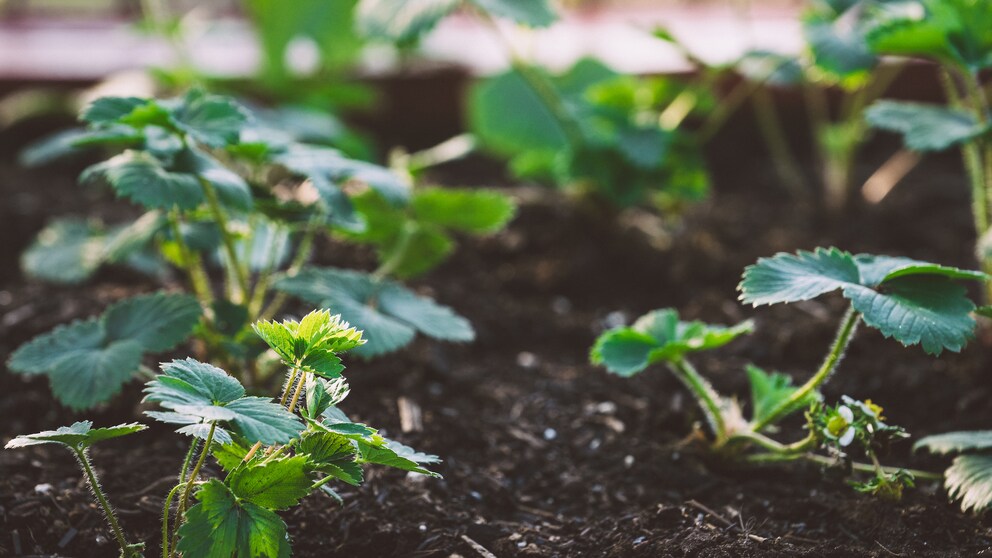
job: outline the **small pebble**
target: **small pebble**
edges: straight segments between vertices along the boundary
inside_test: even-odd
[[[631,543],[635,546],[645,543],[648,539],[644,536],[639,536]]]
[[[35,493],[42,495],[47,495],[52,492],[53,488],[54,488],[51,484],[47,483],[39,484],[34,487]]]
[[[418,528],[420,532],[425,532],[427,531],[427,527],[426,524],[420,524]]]
[[[549,441],[553,440],[557,438],[557,431],[552,428],[546,428],[543,434],[544,438]]]
[[[626,455],[623,462],[626,468],[630,468],[634,464],[635,460],[634,456],[630,455]]]
[[[599,438],[594,438],[589,444],[589,449],[594,451],[596,450],[601,446],[602,442]]]
[[[551,306],[554,312],[559,315],[565,315],[569,313],[572,309],[572,304],[567,298],[559,296],[553,299]]]
[[[537,356],[530,352],[525,351],[521,352],[517,355],[517,363],[520,367],[529,369],[537,366],[538,360]]]

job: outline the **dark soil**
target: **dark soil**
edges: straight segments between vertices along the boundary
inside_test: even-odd
[[[832,222],[787,201],[768,178],[766,161],[739,157],[717,169],[715,197],[689,213],[665,251],[652,247],[643,234],[590,207],[538,190],[515,189],[523,204],[510,229],[489,239],[466,240],[452,259],[415,285],[471,319],[479,334],[476,343],[458,346],[418,340],[411,349],[372,362],[350,361],[351,398],[343,406],[358,420],[378,426],[408,445],[443,456],[442,480],[427,480],[372,468],[362,488],[339,487],[344,506],[318,495],[286,514],[296,556],[488,556],[485,549],[498,556],[992,556],[992,522],[959,513],[935,483],[924,482],[898,503],[858,495],[835,475],[807,466],[739,470],[713,462],[692,443],[693,426],[701,416],[673,377],[660,368],[626,380],[587,364],[587,350],[611,313],[620,310],[627,321],[653,308],[674,306],[688,317],[726,323],[754,317],[757,333],[697,362],[719,389],[747,398],[743,364],[749,361],[805,377],[822,357],[842,311],[842,301],[831,298],[787,307],[753,310],[736,303],[735,286],[743,267],[763,255],[822,245],[931,259],[973,267],[966,185],[953,159],[929,161],[879,206],[859,207]],[[74,167],[31,173],[0,164],[2,259],[0,263],[0,358],[32,336],[67,320],[92,314],[120,297],[161,287],[139,277],[111,271],[80,287],[54,287],[24,280],[16,271],[16,255],[50,215],[122,211],[117,205],[73,184]],[[890,422],[904,426],[916,436],[955,429],[992,427],[989,344],[976,342],[963,352],[935,359],[864,330],[826,392],[831,399],[847,394],[884,404]],[[115,556],[115,545],[66,451],[41,447],[0,453],[0,555]],[[93,459],[126,530],[156,551],[162,498],[181,460],[186,440],[155,424],[147,432],[95,448]],[[137,383],[104,410],[76,415],[51,403],[46,381],[3,372],[0,396],[0,439],[92,417],[100,426],[139,419]],[[328,243],[320,248],[319,264],[368,266],[368,253]],[[402,433],[396,406],[401,396],[423,409],[423,430]],[[892,464],[939,470],[944,461],[912,454],[904,442],[886,460]]]

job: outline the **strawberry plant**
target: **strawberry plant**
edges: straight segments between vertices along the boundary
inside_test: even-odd
[[[960,431],[928,436],[920,440],[914,445],[914,449],[926,449],[933,453],[942,455],[957,454],[952,463],[944,473],[944,485],[951,499],[960,500],[962,511],[982,511],[992,506],[992,456],[989,452],[992,448],[992,431]]]
[[[49,375],[56,398],[71,408],[88,408],[107,400],[137,373],[154,374],[141,365],[143,354],[168,351],[193,334],[201,340],[212,358],[252,385],[262,380],[255,359],[266,350],[248,324],[280,314],[291,294],[330,307],[364,329],[373,341],[355,352],[367,357],[395,350],[411,342],[417,332],[439,339],[467,342],[475,337],[471,324],[454,311],[408,289],[396,280],[425,273],[451,255],[457,234],[486,234],[502,229],[515,210],[506,196],[477,190],[420,187],[407,169],[394,170],[344,156],[339,150],[302,141],[298,130],[276,128],[271,113],[257,117],[232,99],[195,90],[175,99],[98,98],[80,116],[89,128],[62,135],[33,151],[36,159],[47,160],[69,150],[91,146],[123,151],[84,170],[81,182],[104,185],[147,211],[133,222],[107,226],[97,222],[72,219],[53,221],[21,258],[26,274],[45,280],[71,284],[86,280],[104,265],[124,265],[167,280],[175,268],[181,272],[191,293],[142,296],[110,306],[102,316],[60,327],[25,344],[12,355],[8,366],[17,373]],[[374,273],[307,266],[318,237],[332,235],[374,245],[382,263]]]
[[[990,124],[989,99],[981,81],[983,71],[992,67],[992,5],[982,0],[921,0],[897,5],[869,34],[869,42],[874,50],[883,54],[927,59],[938,63],[947,100],[946,106],[886,100],[876,102],[867,110],[867,120],[874,127],[900,133],[907,148],[920,152],[942,151],[954,147],[960,147],[970,181],[973,221],[979,239],[977,253],[985,271],[992,271],[992,230],[990,220],[992,208],[992,143],[989,139]]]
[[[267,397],[248,396],[242,383],[218,367],[189,358],[162,364],[160,375],[146,384],[144,401],[158,404],[163,410],[145,411],[154,420],[178,426],[176,432],[192,438],[173,488],[167,493],[162,514],[162,558],[180,555],[186,558],[232,556],[259,558],[283,558],[291,554],[287,527],[277,513],[297,505],[300,500],[319,490],[337,498],[329,483],[338,481],[357,486],[363,482],[362,464],[379,464],[418,474],[438,477],[423,466],[440,462],[436,456],[424,454],[381,436],[375,429],[351,421],[338,407],[349,393],[339,355],[366,343],[362,333],[326,310],[312,312],[299,321],[259,321],[252,326],[262,340],[276,353],[287,370],[287,380],[278,403]],[[125,558],[141,557],[146,542],[130,542],[100,486],[87,450],[95,443],[143,431],[146,426],[135,423],[94,429],[88,420],[50,431],[16,437],[5,445],[9,449],[53,442],[67,447],[77,458]],[[211,455],[225,472],[222,478],[201,479],[202,467]]]
[[[478,83],[469,94],[469,124],[479,148],[508,160],[512,171],[518,176],[553,181],[621,208],[636,205],[652,205],[665,209],[678,209],[682,204],[704,197],[708,190],[708,177],[699,147],[700,139],[687,131],[684,122],[691,117],[715,113],[708,80],[698,85],[661,78],[637,78],[618,74],[596,60],[584,59],[559,75],[531,63],[504,34],[496,20],[507,20],[524,27],[537,29],[549,26],[558,17],[547,0],[524,2],[500,0],[435,0],[413,3],[390,0],[362,0],[358,7],[358,24],[367,36],[406,46],[414,43],[446,16],[460,8],[475,15],[493,31],[509,57],[511,69]],[[673,43],[671,35],[659,31],[659,38]],[[719,112],[713,119],[721,122],[726,114]]]
[[[639,318],[632,326],[612,329],[600,336],[591,352],[591,361],[604,366],[611,372],[628,378],[654,364],[665,364],[695,397],[706,420],[712,449],[724,456],[753,463],[805,459],[826,463],[833,461],[815,451],[829,448],[838,456],[856,439],[872,463],[851,465],[857,470],[873,473],[873,479],[858,485],[859,489],[897,496],[908,475],[881,467],[875,454],[888,443],[903,436],[902,430],[882,423],[880,407],[846,398],[841,406],[825,406],[820,389],[836,371],[861,323],[906,346],[920,345],[927,354],[938,355],[945,350],[959,351],[972,336],[976,324],[971,314],[977,309],[957,280],[989,280],[987,274],[898,257],[852,254],[833,248],[813,251],[764,258],[745,269],[739,288],[742,302],[756,306],[806,301],[837,290],[850,304],[821,366],[802,385],[793,385],[791,377],[749,365],[747,373],[751,386],[750,418],[746,418],[736,399],[719,394],[689,360],[691,354],[724,346],[754,328],[750,320],[730,327],[683,321],[674,309],[658,310]],[[788,444],[777,441],[769,435],[784,418],[806,409],[808,436]]]
[[[818,165],[824,204],[829,211],[840,211],[847,205],[852,189],[853,171],[858,151],[870,136],[863,114],[866,106],[882,95],[900,73],[901,65],[882,62],[871,49],[867,38],[879,18],[891,8],[884,0],[810,0],[802,17],[803,53],[794,57],[771,52],[756,51],[746,54],[737,64],[737,69],[747,78],[759,83],[776,86],[799,86],[803,91],[810,119],[813,146]],[[768,90],[757,87],[751,97],[760,131],[773,156],[777,171],[784,184],[798,197],[808,197],[810,192],[805,175],[790,146]],[[840,93],[841,101],[837,110],[832,110],[827,95],[832,89]]]

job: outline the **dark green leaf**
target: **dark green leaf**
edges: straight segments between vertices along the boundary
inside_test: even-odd
[[[239,435],[252,442],[261,442],[266,445],[283,444],[298,436],[303,427],[301,422],[296,416],[289,413],[286,409],[267,398],[259,397],[245,397],[225,405],[226,409],[236,412],[238,416],[232,421],[234,429]]]
[[[226,481],[231,491],[240,501],[252,503],[267,509],[276,510],[283,510],[298,504],[300,499],[309,494],[311,481],[307,473],[307,457],[297,456],[244,467],[234,470],[229,476]]]
[[[212,479],[200,487],[195,496],[199,502],[188,510],[186,520],[179,530],[180,538],[177,549],[185,558],[287,558],[291,555],[285,523],[275,513],[250,502],[239,500],[220,480]]]
[[[918,103],[887,101],[877,101],[865,112],[868,123],[875,127],[900,133],[907,148],[917,151],[940,151],[961,143],[965,143],[989,131],[988,125],[977,122],[974,116],[963,110]]]
[[[931,452],[942,455],[972,451],[983,451],[992,449],[992,431],[960,431],[928,436],[919,440],[914,445],[914,450],[925,448]]]
[[[247,112],[232,99],[217,95],[210,95],[198,90],[191,90],[182,100],[181,104],[172,113],[179,127],[203,144],[215,147],[220,147],[237,142],[242,128],[248,120]]]
[[[195,177],[188,174],[171,172],[165,169],[158,160],[145,152],[126,151],[108,160],[90,167],[81,176],[81,181],[87,182],[97,177],[104,179],[112,186],[119,196],[126,197],[149,208],[171,209],[175,207],[188,210],[199,206],[204,199],[201,186]]]
[[[781,253],[771,258],[760,258],[757,263],[747,267],[739,289],[742,293],[740,298],[745,304],[759,305],[808,300],[838,289],[849,283],[858,284],[860,280],[859,271],[854,259],[849,253],[834,248],[828,249],[818,248],[813,252],[799,251],[796,255]]]
[[[124,300],[111,306],[103,316],[108,340],[132,340],[138,343],[148,352],[161,352],[171,349],[188,337],[199,322],[202,314],[202,309],[196,298],[190,295],[159,293],[143,295]]]
[[[102,97],[95,100],[83,109],[80,115],[80,119],[91,124],[110,124],[119,122],[138,108],[146,106],[152,101],[148,99],[135,97]]]

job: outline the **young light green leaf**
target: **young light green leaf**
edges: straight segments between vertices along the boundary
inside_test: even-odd
[[[519,24],[531,27],[547,27],[557,19],[549,0],[468,0],[492,16],[509,19]]]
[[[131,97],[100,97],[89,104],[80,112],[80,119],[91,124],[110,124],[117,123],[130,114],[137,108],[146,106],[151,101],[145,98]]]
[[[984,510],[992,506],[992,455],[961,455],[954,459],[951,466],[945,471],[945,486],[951,499],[961,499],[961,509],[966,512],[970,510],[977,511]]]
[[[342,318],[363,328],[369,342],[354,351],[363,356],[370,357],[400,348],[411,341],[416,331],[438,339],[453,341],[468,341],[474,338],[474,331],[468,321],[430,299],[415,294],[399,284],[389,280],[378,280],[369,274],[332,268],[308,268],[293,277],[285,278],[275,283],[277,289],[315,304],[328,307],[332,312],[340,312]]]
[[[107,337],[111,340],[134,340],[147,352],[161,352],[171,349],[188,337],[195,326],[199,323],[202,313],[202,309],[196,298],[190,295],[160,293],[162,292],[130,298],[112,305],[103,316]]]
[[[921,439],[915,443],[913,447],[914,451],[924,448],[933,453],[944,455],[972,451],[992,450],[992,431],[960,431],[928,436]]]
[[[259,321],[252,325],[254,330],[280,357],[286,366],[292,367],[327,378],[339,378],[344,367],[336,353],[348,351],[364,344],[363,333],[341,319],[341,315],[332,316],[328,310],[314,310],[299,322],[288,320],[281,322]]]
[[[170,209],[174,207],[186,210],[195,208],[201,204],[204,198],[201,186],[195,177],[189,174],[172,172],[168,170],[155,158],[148,153],[129,150],[108,160],[90,167],[84,171],[80,178],[81,182],[88,182],[100,177],[111,185],[119,196],[126,197],[148,208]]]
[[[252,503],[270,510],[284,510],[295,505],[310,492],[311,481],[307,473],[307,457],[296,456],[235,469],[229,476],[226,481],[231,491],[239,500]]]
[[[437,23],[457,7],[460,0],[360,0],[356,8],[356,21],[361,33],[369,37],[401,43],[408,43],[416,40],[435,27]]]
[[[417,221],[434,224],[448,229],[479,234],[492,233],[502,229],[513,216],[516,208],[513,202],[509,197],[493,191],[444,188],[423,188],[417,190],[412,200],[412,210]]]
[[[644,370],[651,363],[679,361],[685,354],[717,348],[730,342],[741,335],[752,332],[753,325],[749,320],[731,327],[715,326],[696,321],[683,323],[674,309],[666,309],[652,312],[638,319],[633,326],[616,328],[601,335],[591,351],[590,360],[595,364],[605,365],[611,372],[624,376],[630,376]]]
[[[60,427],[55,430],[38,432],[33,434],[19,436],[11,440],[5,445],[5,449],[10,449],[49,443],[57,443],[65,445],[75,450],[85,449],[98,442],[131,434],[144,430],[147,426],[137,423],[122,424],[111,427],[93,429],[91,421],[79,421],[67,427]]]
[[[352,485],[357,486],[363,481],[363,474],[360,466],[355,462],[356,446],[350,438],[334,432],[318,431],[309,434],[303,437],[298,448],[300,454],[305,456],[311,469],[331,476]]]
[[[793,384],[790,376],[777,372],[769,373],[754,365],[747,365],[746,370],[751,388],[752,408],[752,415],[751,422],[756,423],[763,422],[766,417],[780,404],[789,399],[795,392],[797,388]],[[806,406],[815,396],[812,392],[806,400],[796,403],[795,408]]]
[[[186,520],[179,530],[180,539],[177,548],[184,558],[213,558],[222,557],[243,558],[287,558],[291,555],[285,523],[273,512],[250,502],[239,500],[220,480],[212,479],[201,486],[195,496],[199,502],[188,510]]]
[[[973,115],[963,110],[918,103],[900,102],[883,100],[876,102],[868,108],[865,114],[868,123],[877,128],[900,133],[904,142],[909,149],[917,151],[940,151],[969,141],[990,131],[988,125],[977,121]]]

